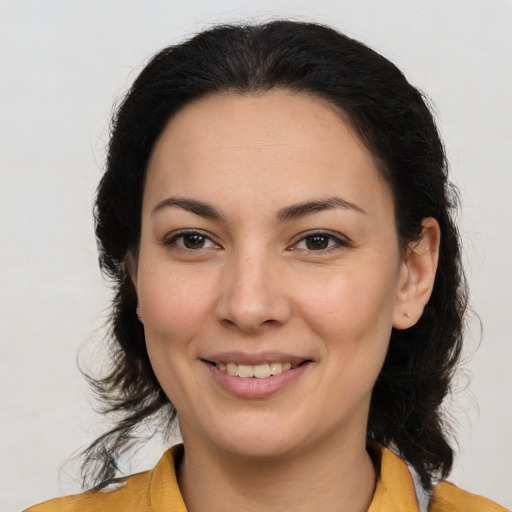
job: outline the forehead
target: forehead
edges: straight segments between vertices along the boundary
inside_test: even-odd
[[[389,196],[388,184],[381,178],[371,154],[337,109],[325,100],[308,94],[277,90],[256,95],[226,93],[208,96],[186,106],[171,118],[156,144],[149,162],[144,201],[157,202],[165,199],[164,195],[207,196],[221,192],[228,195],[232,202],[238,197],[245,201],[274,197],[289,201],[302,201],[311,196],[323,197],[334,192],[344,195],[348,194],[370,203],[380,195]]]

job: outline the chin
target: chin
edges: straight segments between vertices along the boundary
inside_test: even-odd
[[[210,440],[220,449],[237,456],[244,457],[269,459],[291,453],[299,449],[304,445],[307,435],[301,428],[297,429],[297,424],[291,425],[281,418],[263,417],[254,416],[250,418],[244,418],[244,421],[234,421],[227,425],[225,423],[209,433]],[[298,424],[304,426],[303,422]]]

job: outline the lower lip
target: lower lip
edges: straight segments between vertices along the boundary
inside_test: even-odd
[[[232,395],[242,398],[250,399],[251,398],[263,398],[268,397],[291,385],[298,380],[311,364],[310,362],[306,362],[292,369],[288,370],[276,375],[261,379],[256,377],[248,378],[243,378],[230,375],[226,372],[220,370],[215,366],[209,363],[204,362],[215,381],[222,389]]]

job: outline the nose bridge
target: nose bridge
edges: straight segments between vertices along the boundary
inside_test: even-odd
[[[278,256],[272,254],[271,250],[263,244],[253,243],[248,243],[234,250],[223,272],[221,287],[217,309],[217,314],[219,321],[233,325],[244,331],[255,331],[263,325],[277,325],[285,323],[290,314],[290,307],[284,291]]]

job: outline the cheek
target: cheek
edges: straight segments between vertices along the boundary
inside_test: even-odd
[[[211,305],[211,296],[204,281],[193,279],[188,276],[180,276],[175,272],[163,272],[154,271],[144,274],[138,283],[138,294],[143,311],[145,332],[149,343],[157,342],[166,344],[171,342],[179,343],[187,339],[204,323],[205,317]]]
[[[167,396],[177,409],[183,412],[187,410],[187,404],[197,399],[195,393],[201,386],[194,385],[195,377],[193,363],[197,352],[196,335],[204,328],[210,305],[206,285],[191,278],[165,268],[159,269],[154,265],[149,272],[140,272],[138,282],[138,294],[142,309],[147,351],[156,376]]]
[[[342,336],[381,327],[389,330],[392,324],[392,316],[394,301],[394,288],[390,280],[384,282],[382,274],[370,272],[366,274],[352,274],[348,273],[339,275],[333,273],[324,279],[319,279],[303,289],[302,297],[299,303],[304,314],[318,330],[331,332],[335,335]]]
[[[301,302],[302,316],[307,319],[308,325],[322,342],[325,358],[329,363],[329,375],[336,380],[349,396],[370,392],[377,377],[386,355],[392,327],[394,292],[394,280],[392,276],[369,270],[365,272],[332,273],[306,288],[307,292],[303,297]]]

